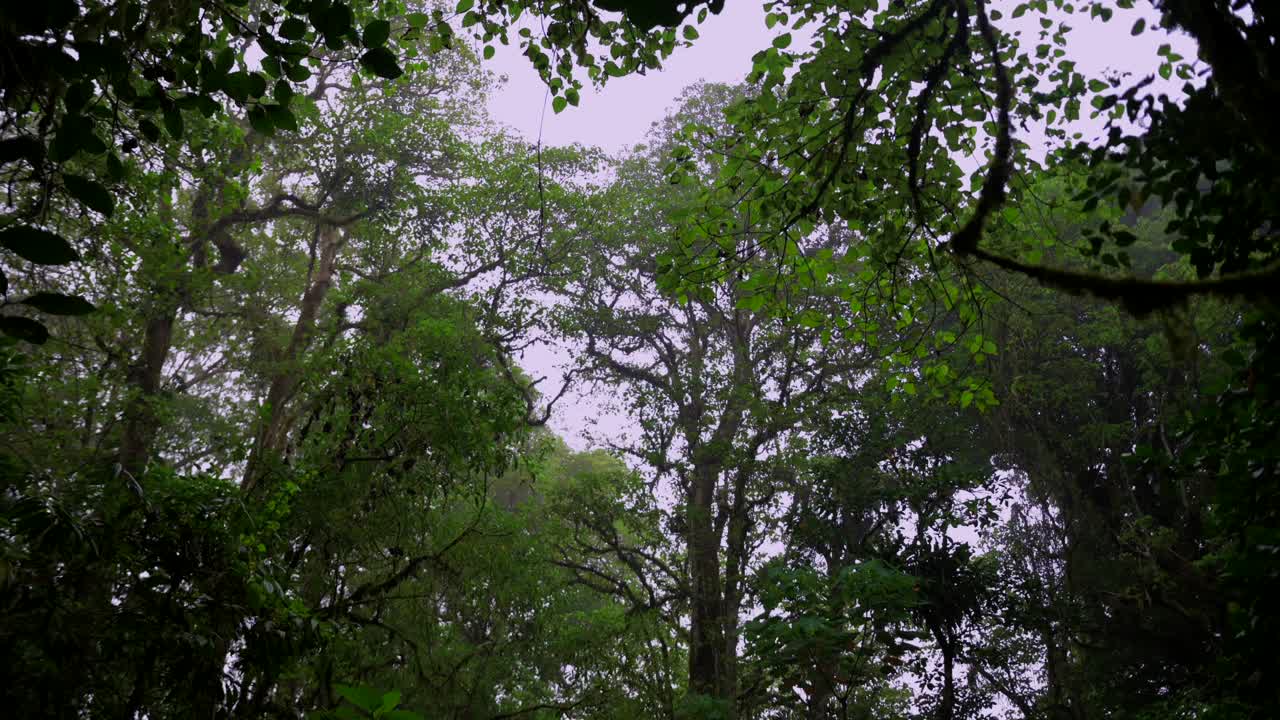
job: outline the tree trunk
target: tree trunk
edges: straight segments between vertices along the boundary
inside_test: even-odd
[[[318,227],[313,272],[302,297],[299,314],[289,343],[279,359],[266,396],[267,416],[255,439],[242,484],[243,493],[249,494],[260,488],[263,480],[269,473],[272,457],[282,452],[292,416],[287,408],[296,391],[300,378],[298,361],[310,342],[321,306],[332,284],[337,255],[342,245],[342,234],[338,227],[325,224]]]
[[[689,691],[693,693],[724,699],[723,691],[724,645],[725,635],[719,561],[719,539],[714,529],[713,507],[718,468],[702,466],[695,468],[692,491],[687,510],[688,519],[690,576],[692,596],[691,601],[689,662]]]
[[[118,459],[121,469],[135,479],[141,477],[148,461],[157,425],[154,403],[157,399],[163,375],[163,368],[172,344],[172,338],[178,308],[176,304],[166,302],[147,323],[142,351],[138,359],[128,372],[128,379],[135,391],[124,409],[124,429]]]

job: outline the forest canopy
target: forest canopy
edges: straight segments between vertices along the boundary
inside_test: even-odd
[[[590,102],[627,103],[610,80],[661,71],[737,1],[553,0],[168,2],[64,0],[0,8],[0,672],[0,701],[13,717],[887,719],[1267,718],[1279,703],[1280,482],[1278,148],[1280,50],[1273,4],[1238,1],[766,0],[770,41],[738,84],[694,84],[624,153],[524,138],[487,115],[498,46],[514,46],[541,78],[552,114]],[[1076,39],[1112,25],[1162,40],[1138,71],[1090,74]],[[566,405],[591,401],[621,420],[576,439],[555,433]],[[537,351],[557,356],[555,373],[530,361]]]

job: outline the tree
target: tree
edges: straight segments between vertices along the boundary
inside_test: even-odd
[[[563,333],[583,346],[579,368],[584,379],[622,387],[625,407],[641,428],[639,437],[630,442],[615,441],[623,452],[648,466],[654,482],[666,483],[677,499],[676,513],[670,521],[680,537],[684,567],[675,570],[650,561],[663,583],[686,589],[689,618],[689,693],[716,703],[731,714],[739,694],[736,656],[754,549],[767,537],[766,514],[785,485],[780,466],[771,460],[805,419],[830,407],[870,361],[867,349],[828,341],[807,317],[832,311],[829,299],[816,296],[803,301],[800,324],[759,311],[770,289],[729,277],[705,286],[679,302],[661,293],[655,256],[661,259],[672,213],[681,210],[683,192],[653,192],[661,165],[668,160],[667,139],[658,135],[654,147],[620,167],[620,181],[608,191],[608,217],[619,218],[623,224],[598,226],[594,254],[586,257],[580,275],[564,287]],[[707,123],[734,92],[732,88],[704,87],[689,95],[681,112]],[[751,243],[755,230],[750,217],[734,218],[743,245]],[[668,128],[684,120],[678,113]]]
[[[550,411],[508,357],[533,327],[522,293],[530,281],[554,271],[566,236],[554,222],[575,211],[574,177],[592,156],[573,152],[545,153],[541,178],[532,166],[533,149],[495,133],[475,111],[486,82],[463,52],[407,74],[403,82],[371,82],[337,64],[320,66],[309,97],[298,99],[298,130],[267,135],[248,117],[228,113],[185,125],[184,142],[168,144],[156,162],[130,164],[131,201],[105,223],[64,215],[59,222],[86,260],[49,274],[25,268],[12,276],[14,289],[39,295],[72,286],[103,308],[76,323],[58,323],[55,339],[20,365],[7,338],[5,384],[15,404],[4,425],[6,667],[23,682],[5,693],[20,714],[286,715],[335,706],[344,680],[402,681],[405,675],[378,671],[418,640],[403,631],[426,607],[397,597],[408,588],[439,588],[456,558],[484,557],[483,532],[507,532],[519,522],[493,510],[484,486],[536,452],[524,444],[530,427]],[[600,678],[563,678],[552,655],[562,649],[587,671],[587,650],[562,637],[547,646],[549,619],[535,635],[502,623],[491,629],[496,642],[462,639],[451,651],[458,662],[472,646],[486,653],[525,652],[511,676],[473,675],[419,687],[452,691],[461,712],[501,714],[528,705],[600,704]],[[517,543],[505,554],[531,574],[500,587],[489,573],[462,574],[437,625],[454,634],[497,606],[566,614],[572,597],[550,610],[540,603],[559,589],[554,574],[536,573],[546,545]],[[521,694],[503,700],[499,681],[523,683]],[[450,659],[446,653],[413,658],[419,668]],[[468,694],[489,687],[488,706]],[[421,707],[422,696],[405,692],[403,702]],[[536,668],[526,650],[548,653]]]

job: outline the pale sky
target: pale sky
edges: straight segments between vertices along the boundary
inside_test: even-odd
[[[508,84],[490,99],[490,111],[494,118],[512,127],[531,140],[537,140],[540,118],[545,118],[541,134],[544,145],[561,145],[575,142],[597,146],[616,153],[642,141],[651,124],[663,118],[682,89],[700,80],[732,83],[741,81],[751,69],[751,55],[769,45],[775,32],[765,29],[763,5],[759,0],[728,0],[722,14],[709,16],[698,28],[700,36],[691,47],[678,48],[662,70],[643,76],[612,78],[602,91],[584,87],[579,107],[569,107],[557,116],[551,111],[549,101],[543,114],[546,90],[527,58],[521,56],[513,37],[511,46],[498,45],[496,55],[486,66],[509,77]]]

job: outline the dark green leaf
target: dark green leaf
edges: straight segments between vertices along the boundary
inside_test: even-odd
[[[306,80],[311,76],[311,72],[308,67],[301,63],[290,63],[285,70],[287,77],[294,82],[302,82]]]
[[[360,708],[370,712],[377,710],[381,705],[382,698],[378,692],[368,687],[353,687],[339,684],[334,686],[334,690],[337,694]]]
[[[201,95],[197,97],[197,106],[202,114],[206,117],[213,117],[221,109],[221,105],[214,99],[206,95]]]
[[[11,337],[37,345],[44,344],[49,338],[49,331],[42,323],[29,318],[17,316],[0,316],[0,331]]]
[[[272,104],[263,106],[272,124],[277,128],[295,132],[299,129],[295,118],[292,112],[285,106]]]
[[[273,89],[272,95],[277,102],[282,105],[287,107],[295,93],[292,86],[286,81],[282,79],[277,81]]]
[[[178,141],[182,138],[184,129],[181,111],[175,106],[165,107],[163,114],[163,118],[166,129],[171,137]]]
[[[224,87],[227,94],[235,101],[242,104],[248,100],[252,87],[249,74],[243,71],[237,71],[226,76]]]
[[[264,95],[267,91],[268,79],[263,73],[253,72],[248,74],[248,84],[249,94],[251,98],[258,98]]]
[[[553,112],[558,114],[564,110],[568,103],[567,99],[562,96],[556,96],[552,101]]]
[[[249,109],[248,114],[248,119],[252,128],[256,131],[264,135],[270,135],[274,134],[275,126],[263,106],[254,106]]]
[[[45,265],[64,265],[79,260],[79,255],[63,237],[48,231],[27,226],[9,227],[0,233],[0,245],[14,253],[33,263]]]
[[[48,314],[57,315],[83,315],[91,313],[96,309],[91,303],[79,296],[73,296],[56,293],[40,292],[27,297],[20,302]]]
[[[86,81],[81,81],[72,85],[68,89],[64,97],[64,103],[69,114],[76,114],[80,112],[92,97],[93,93],[93,88],[92,84]]]
[[[19,159],[25,159],[31,166],[39,166],[44,155],[44,146],[36,139],[29,136],[18,136],[0,141],[0,165],[6,165]]]
[[[363,43],[365,47],[371,49],[381,47],[386,44],[390,34],[390,24],[388,21],[379,19],[371,22],[366,25],[363,32]]]
[[[68,160],[81,150],[95,155],[105,151],[106,147],[102,140],[94,133],[94,124],[91,118],[81,115],[69,115],[64,117],[51,146],[52,156],[55,161],[60,162]]]
[[[229,72],[234,63],[234,53],[231,47],[224,47],[217,54],[214,61],[214,68],[221,74],[225,74]]]
[[[107,189],[99,183],[91,179],[73,174],[63,174],[64,185],[70,194],[89,208],[109,217],[114,213],[114,201]]]
[[[126,171],[124,166],[118,156],[114,152],[107,155],[106,162],[107,175],[114,181],[120,181],[125,177]]]
[[[377,76],[393,80],[403,74],[403,70],[399,67],[393,54],[385,48],[375,48],[364,53],[360,59],[361,65]]]
[[[160,128],[153,122],[144,118],[139,123],[139,130],[148,141],[153,142],[158,142],[161,136]]]
[[[290,17],[281,23],[278,32],[280,36],[288,40],[298,40],[304,37],[308,27],[306,22],[300,18],[294,17]]]

